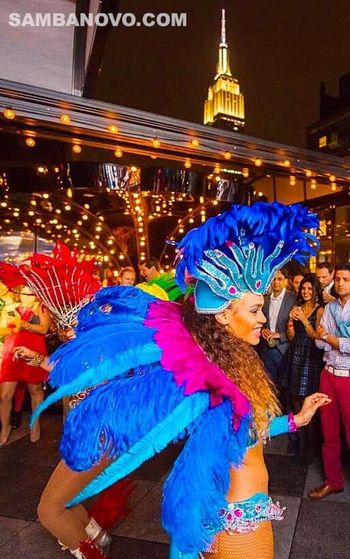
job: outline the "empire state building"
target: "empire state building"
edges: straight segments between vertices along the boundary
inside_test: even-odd
[[[204,104],[204,124],[233,131],[244,132],[244,119],[245,115],[244,110],[244,97],[240,90],[239,81],[233,77],[230,69],[228,47],[226,40],[225,9],[222,9],[221,28],[221,38],[219,46],[219,57],[213,84],[209,86],[208,92],[208,96]]]

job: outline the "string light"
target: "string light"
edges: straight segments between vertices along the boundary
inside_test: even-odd
[[[77,154],[81,153],[82,149],[80,145],[78,144],[74,144],[72,148],[72,151]]]
[[[283,165],[288,168],[291,166],[291,162],[287,159],[286,158],[283,162]]]
[[[160,142],[159,138],[155,137],[154,139],[153,137],[152,144],[154,148],[159,148],[160,146]]]
[[[305,172],[306,177],[311,178],[312,176],[312,171],[309,169],[308,168]]]
[[[193,147],[197,147],[199,146],[199,142],[198,139],[194,138],[191,141],[192,148]]]
[[[184,163],[184,167],[188,169],[191,168],[191,161],[188,159],[186,159]]]
[[[336,179],[335,175],[331,174],[329,177],[330,182],[335,182],[336,180]]]
[[[119,131],[118,127],[115,125],[111,125],[108,127],[108,131],[113,134],[117,134]]]
[[[243,178],[249,178],[249,169],[247,168],[243,168],[242,171]]]
[[[28,147],[34,147],[36,144],[35,140],[31,137],[27,138],[26,137],[25,143],[27,146]]]
[[[227,150],[224,154],[224,156],[226,160],[230,160],[232,157],[231,153],[228,151]]]
[[[6,108],[3,112],[5,118],[9,120],[13,120],[14,119],[16,115],[15,111],[12,108],[8,107],[10,108]]]
[[[120,158],[123,156],[123,152],[122,152],[121,148],[118,147],[114,152],[115,157]]]
[[[60,116],[60,120],[62,124],[69,125],[71,123],[71,119],[69,115],[67,114],[63,114]]]
[[[259,167],[262,166],[262,162],[263,163],[261,158],[256,158],[254,162],[255,166]]]

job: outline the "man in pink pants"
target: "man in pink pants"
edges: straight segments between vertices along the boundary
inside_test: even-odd
[[[327,305],[319,327],[316,333],[316,345],[320,348],[325,350],[324,358],[325,362],[325,367],[321,374],[320,390],[331,398],[332,402],[321,410],[321,422],[324,441],[323,448],[323,461],[325,473],[325,482],[320,486],[307,493],[310,499],[321,499],[333,493],[338,493],[344,490],[344,479],[341,467],[341,443],[340,434],[342,421],[344,426],[347,443],[350,449],[350,262],[337,266],[335,274],[335,287],[338,298]]]

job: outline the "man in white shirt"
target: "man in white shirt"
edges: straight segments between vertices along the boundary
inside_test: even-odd
[[[266,296],[264,300],[263,312],[267,321],[265,327],[262,331],[262,341],[260,345],[259,352],[263,361],[267,371],[274,382],[278,382],[279,371],[285,354],[288,348],[289,344],[287,336],[287,323],[290,311],[295,303],[296,297],[294,293],[286,290],[287,271],[284,268],[275,273],[271,286],[271,294]]]

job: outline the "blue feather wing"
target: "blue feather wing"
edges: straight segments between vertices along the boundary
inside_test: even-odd
[[[90,368],[84,371],[70,382],[60,387],[40,404],[33,413],[31,419],[31,426],[42,412],[54,403],[63,398],[75,394],[88,388],[93,387],[108,380],[128,373],[132,367],[138,367],[158,362],[161,356],[161,350],[154,342],[143,345],[134,347],[124,351],[124,352],[104,361],[95,367]]]
[[[87,470],[107,453],[114,456],[127,452],[129,448],[139,440],[178,405],[184,397],[182,388],[176,385],[171,374],[156,366],[141,369],[131,377],[112,381],[97,387],[68,414],[64,427],[64,432],[60,448],[62,456],[70,468],[74,470]]]
[[[199,420],[190,434],[184,449],[178,458],[169,477],[165,483],[163,496],[162,523],[177,547],[184,553],[203,552],[212,541],[215,534],[222,529],[222,522],[218,513],[221,508],[227,506],[226,497],[230,480],[229,474],[231,466],[240,467],[245,452],[248,434],[249,418],[243,420],[237,432],[232,431],[232,407],[230,401],[226,401],[218,407],[208,410]]]
[[[113,361],[117,355],[147,346],[153,342],[154,329],[147,328],[141,323],[123,322],[110,321],[103,325],[99,325],[87,331],[79,332],[76,338],[63,345],[54,353],[51,359],[54,367],[50,375],[50,384],[55,387],[70,383],[80,375],[89,369],[99,369],[107,361]],[[133,368],[131,363],[129,368]]]
[[[78,316],[78,331],[91,328],[93,324],[100,321],[104,322],[106,315],[111,315],[128,316],[130,320],[135,319],[145,318],[150,303],[156,301],[155,297],[150,295],[135,287],[129,286],[115,286],[102,289],[96,293],[92,302],[82,308]]]
[[[184,398],[177,407],[152,429],[141,439],[134,444],[129,450],[109,466],[78,495],[67,504],[67,506],[73,506],[90,497],[100,492],[117,481],[123,478],[136,469],[144,462],[165,448],[171,441],[175,439],[178,433],[182,431],[197,418],[208,408],[209,402],[209,398],[207,394],[202,392]]]

